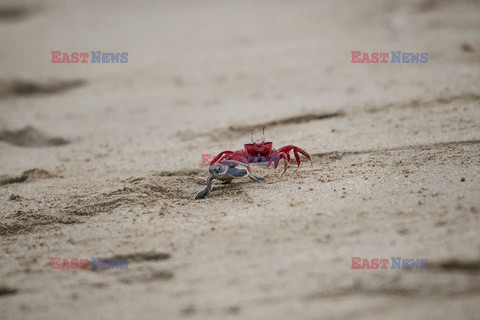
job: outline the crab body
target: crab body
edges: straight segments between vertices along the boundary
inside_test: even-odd
[[[258,182],[265,180],[252,174],[251,165],[260,164],[269,166],[273,163],[275,170],[283,158],[284,162],[284,168],[282,173],[282,177],[287,169],[291,159],[289,154],[292,150],[296,161],[298,170],[301,162],[299,153],[308,158],[313,165],[313,162],[310,154],[301,148],[293,145],[289,145],[279,148],[278,150],[273,148],[273,143],[266,141],[265,133],[263,133],[261,142],[256,142],[252,133],[252,142],[244,145],[244,149],[235,151],[227,150],[221,152],[210,161],[209,174],[207,181],[207,187],[196,195],[196,199],[202,199],[207,196],[211,189],[212,180],[217,179],[222,180],[227,183],[231,182],[233,179],[242,177],[246,175],[251,179]],[[238,169],[238,167],[243,167],[246,169]]]

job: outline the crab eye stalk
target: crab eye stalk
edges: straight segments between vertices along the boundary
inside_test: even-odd
[[[251,142],[254,143],[255,143],[255,138],[253,133],[252,132],[251,138]]]
[[[266,142],[265,128],[263,128],[262,141],[262,142]]]

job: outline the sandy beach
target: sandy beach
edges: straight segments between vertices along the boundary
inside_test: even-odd
[[[479,319],[480,308],[480,2],[475,0],[341,1],[192,1],[136,1],[10,0],[0,2],[0,319]],[[297,172],[294,158],[283,177],[281,168],[252,167],[266,181],[258,183],[244,177],[227,184],[214,183],[211,193],[203,200],[193,200],[206,185],[208,166],[202,166],[202,154],[215,155],[224,150],[240,150],[253,134],[259,139],[263,129],[275,148],[295,144],[311,153],[313,165],[304,156]],[[352,63],[352,51],[390,54],[386,63]],[[128,260],[127,269],[92,270],[94,258]],[[87,268],[53,269],[54,259],[88,259]],[[395,52],[428,54],[427,62],[392,61]],[[62,62],[74,52],[90,54],[85,63],[52,63],[54,50]],[[427,267],[394,268],[396,261],[427,261]],[[373,259],[387,259],[386,268],[373,268]],[[93,63],[91,58],[100,50],[106,60]],[[125,52],[128,62],[111,62]],[[353,269],[355,256],[364,268]]]

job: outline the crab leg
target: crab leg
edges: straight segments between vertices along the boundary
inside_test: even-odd
[[[294,156],[297,164],[297,170],[301,163],[300,157],[298,153],[300,153],[309,159],[312,165],[313,165],[313,161],[309,153],[299,147],[293,145],[290,145],[282,147],[279,150],[279,152],[284,152],[288,155],[291,150],[293,149]]]
[[[267,166],[268,169],[273,161],[274,165],[274,169],[276,169],[278,167],[279,163],[283,158],[284,160],[284,169],[281,175],[282,176],[286,171],[288,167],[288,165],[290,161],[287,153],[283,152],[278,152],[280,151],[273,149],[269,157],[269,160]]]
[[[224,151],[223,151],[213,158],[211,162],[210,161],[210,166],[214,165],[217,162],[225,155],[226,156],[230,155],[234,152],[230,150],[226,150]]]
[[[297,170],[296,168],[295,173],[299,168],[301,161],[300,157],[297,151],[298,150],[293,149],[294,156],[297,164]]]

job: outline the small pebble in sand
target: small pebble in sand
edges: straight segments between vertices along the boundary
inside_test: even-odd
[[[460,181],[463,182],[465,181],[465,177],[461,177]]]

